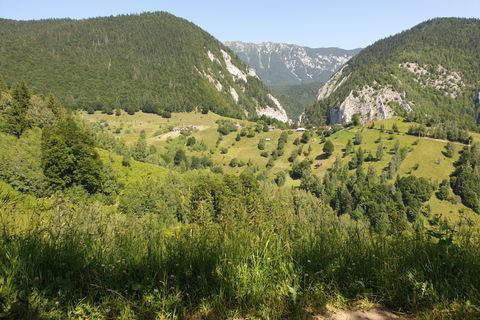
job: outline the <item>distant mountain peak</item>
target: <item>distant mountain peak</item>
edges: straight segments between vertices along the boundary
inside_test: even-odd
[[[342,66],[351,58],[358,53],[361,49],[347,50],[336,48],[312,48],[289,44],[269,42],[253,43],[247,43],[239,41],[227,41],[223,43],[237,54],[243,61],[255,68],[257,74],[261,80],[269,86],[305,84],[315,82],[325,82]]]

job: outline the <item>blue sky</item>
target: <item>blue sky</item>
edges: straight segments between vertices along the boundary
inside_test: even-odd
[[[480,18],[480,0],[406,0],[402,1],[390,0],[342,0],[292,1],[278,0],[274,1],[250,0],[237,1],[201,0],[92,0],[84,1],[54,0],[0,0],[0,18],[23,20],[58,18],[69,18],[76,19],[123,14],[140,13],[147,11],[165,11],[192,22],[208,32],[220,41],[237,40],[247,42],[278,42],[315,48],[320,47],[338,47],[346,49],[365,47],[380,39],[399,33],[427,20],[437,17],[453,17]]]

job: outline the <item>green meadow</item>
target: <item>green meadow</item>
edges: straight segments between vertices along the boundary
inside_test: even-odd
[[[286,187],[296,187],[300,186],[300,180],[294,180],[288,174],[293,165],[287,160],[292,151],[301,147],[303,151],[311,150],[308,156],[301,154],[296,158],[299,162],[308,158],[312,161],[311,172],[321,178],[332,168],[338,153],[341,157],[342,164],[348,163],[353,158],[353,153],[345,156],[345,147],[349,139],[353,141],[356,134],[361,131],[364,139],[355,149],[362,148],[366,157],[370,151],[375,158],[380,138],[384,148],[384,158],[379,161],[364,162],[363,166],[365,173],[371,164],[379,175],[387,166],[394,153],[395,144],[399,141],[400,147],[407,147],[409,151],[397,172],[399,176],[412,175],[424,178],[437,185],[449,177],[454,170],[453,164],[459,157],[461,151],[464,146],[458,143],[454,157],[448,158],[444,154],[447,141],[441,141],[429,138],[407,135],[408,128],[414,124],[397,117],[375,122],[373,129],[371,125],[349,128],[337,132],[325,139],[332,141],[335,149],[331,157],[326,158],[322,150],[324,145],[316,130],[310,130],[312,135],[307,144],[293,145],[296,138],[301,138],[302,133],[291,129],[285,129],[289,134],[283,155],[278,157],[272,168],[266,169],[269,158],[260,155],[266,151],[269,155],[277,149],[278,140],[283,130],[277,129],[272,131],[255,133],[255,137],[241,137],[240,142],[235,139],[241,129],[225,136],[216,144],[219,137],[217,120],[230,120],[236,124],[237,120],[222,117],[213,113],[203,114],[198,112],[184,113],[172,113],[172,118],[166,119],[156,115],[139,112],[134,115],[124,113],[120,116],[102,114],[98,112],[91,114],[82,112],[79,117],[92,122],[106,121],[109,125],[107,129],[114,133],[116,128],[123,127],[121,133],[114,135],[125,140],[127,145],[132,145],[138,140],[141,130],[145,131],[148,144],[158,147],[158,153],[162,153],[168,147],[184,137],[178,132],[170,132],[168,128],[193,125],[198,128],[191,133],[197,142],[204,141],[209,148],[205,151],[195,151],[190,147],[184,147],[184,142],[175,147],[183,147],[188,155],[205,156],[211,157],[215,165],[221,166],[226,174],[241,174],[246,167],[229,167],[232,158],[242,160],[246,163],[250,160],[271,179],[280,171],[287,173]],[[433,213],[441,215],[453,222],[459,222],[461,215],[477,221],[478,215],[460,203],[455,203],[445,200],[439,200],[432,196],[430,203]],[[239,120],[241,127],[254,127],[256,123]],[[265,140],[265,150],[259,150],[257,146],[260,140]],[[473,139],[471,143],[480,142],[480,135],[472,134]],[[395,122],[399,131],[394,133],[391,129]],[[115,170],[122,172],[122,167],[118,163]],[[224,155],[219,151],[225,147],[228,151]],[[316,163],[322,163],[321,167],[315,167]],[[139,177],[136,173],[132,177]]]
[[[242,130],[219,136],[217,120],[237,121],[216,115],[191,112],[173,115],[167,119],[149,114],[112,116],[82,113],[78,116],[93,123],[109,123],[104,129],[131,147],[135,145],[144,130],[148,146],[156,146],[155,155],[173,155],[181,148],[188,157],[205,157],[212,160],[214,166],[192,169],[170,162],[162,166],[131,160],[126,166],[123,157],[112,150],[98,149],[102,162],[111,164],[110,179],[118,184],[117,194],[88,193],[75,186],[43,198],[20,193],[3,181],[0,185],[0,317],[10,319],[316,319],[334,309],[358,309],[381,305],[405,319],[477,319],[480,315],[480,259],[478,215],[454,198],[451,188],[449,200],[439,200],[435,194],[439,183],[450,175],[463,147],[459,144],[453,159],[444,156],[446,142],[406,135],[409,125],[398,118],[376,123],[374,128],[350,127],[325,136],[320,129],[311,130],[307,141],[299,142],[304,134],[293,129],[258,130],[253,137],[237,136]],[[395,190],[402,177],[424,177],[434,192],[417,209],[419,216],[408,216],[395,208],[404,204]],[[397,142],[399,147],[408,151],[394,177],[387,182],[377,183],[362,179],[361,173],[374,170],[377,176],[384,176],[394,155]],[[352,198],[345,194],[346,184],[355,196],[362,192],[352,180],[369,189],[359,199],[369,211],[340,214],[344,204],[330,200],[341,195],[347,204]],[[347,171],[348,179],[329,190],[331,180],[340,178],[360,148],[374,157],[358,168]],[[283,132],[289,133],[282,154],[267,167]],[[291,174],[300,163],[306,163],[305,177],[293,179]],[[361,132],[363,139],[346,155],[346,147]],[[170,128],[196,126],[192,132],[172,133]],[[323,151],[326,141],[332,141],[334,150],[329,158]],[[274,180],[282,171],[287,179],[280,187]],[[393,133],[385,127],[397,121],[400,133]],[[256,123],[240,120],[241,127],[254,129]],[[384,154],[382,161],[375,158],[380,143]],[[385,196],[394,198],[395,202],[374,203]],[[201,148],[185,143],[193,136]],[[290,154],[300,149],[296,159],[289,161]],[[212,173],[213,168],[221,168],[224,174]],[[243,165],[231,165],[233,158]]]

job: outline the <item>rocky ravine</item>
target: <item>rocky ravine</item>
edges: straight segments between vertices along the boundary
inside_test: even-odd
[[[336,48],[319,48],[315,49],[285,44],[268,42],[258,43],[246,43],[238,41],[229,41],[223,43],[234,51],[243,61],[255,68],[257,74],[262,81],[268,85],[292,85],[315,82],[325,82],[352,57],[358,53],[361,49],[347,50]]]
[[[258,116],[266,115],[268,117],[273,118],[286,123],[292,123],[292,120],[288,118],[286,112],[278,100],[273,96],[269,94],[268,97],[273,103],[264,109],[257,109],[256,111]],[[230,55],[225,51],[221,49],[222,56],[227,68],[228,72],[233,76],[236,81],[242,81],[247,83],[249,77],[258,77],[254,69],[250,67],[245,70],[240,69],[232,63]],[[215,80],[213,76],[204,70],[202,71],[198,70],[198,72],[208,79],[212,83],[213,83],[218,91],[223,91],[223,86],[219,81]],[[228,90],[237,104],[239,100],[239,96],[235,88],[231,87]],[[207,52],[208,56],[211,61],[221,64],[220,60],[210,51]]]

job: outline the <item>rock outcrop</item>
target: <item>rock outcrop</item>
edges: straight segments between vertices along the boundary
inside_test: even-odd
[[[257,108],[256,112],[258,116],[265,115],[268,117],[273,118],[286,123],[290,123],[292,122],[288,117],[284,109],[278,100],[272,95],[268,93],[268,98],[272,101],[272,105],[268,105],[265,109]],[[254,77],[258,78],[255,71],[252,67],[248,67],[246,70],[242,70],[232,63],[232,58],[225,50],[221,50],[223,60],[229,73],[233,76],[236,81],[242,81],[246,83],[248,82],[248,77]],[[218,91],[223,91],[223,85],[210,74],[209,71],[199,71],[199,73],[209,80],[209,82],[213,83]],[[239,101],[239,94],[231,85],[228,91],[237,104]],[[221,64],[220,59],[215,56],[210,50],[207,54],[210,60],[219,64]]]

